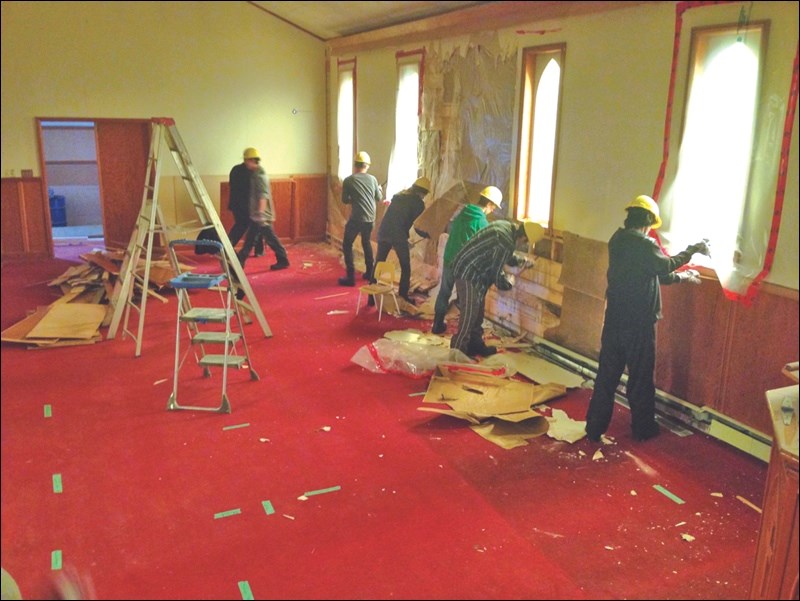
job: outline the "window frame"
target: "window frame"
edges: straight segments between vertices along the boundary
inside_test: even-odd
[[[355,57],[347,59],[337,59],[337,172],[337,176],[343,180],[346,175],[343,177],[344,171],[348,175],[352,172],[353,158],[358,148],[357,143],[358,139],[357,132],[357,59]],[[352,93],[352,113],[351,118],[352,130],[351,151],[348,157],[342,156],[341,132],[339,130],[342,75],[345,71],[351,73]]]
[[[567,43],[560,43],[526,47],[521,49],[520,90],[517,133],[518,137],[514,197],[514,217],[519,220],[526,218],[531,214],[531,204],[536,200],[529,197],[531,179],[535,121],[536,117],[536,99],[542,76],[550,62],[555,58],[560,70],[558,86],[558,96],[556,104],[556,122],[554,126],[554,132],[549,205],[547,224],[542,224],[550,234],[554,231],[553,225],[555,205],[555,193],[558,168],[557,164],[562,115],[564,79]]]

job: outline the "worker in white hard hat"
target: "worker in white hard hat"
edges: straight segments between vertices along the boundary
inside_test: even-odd
[[[700,284],[699,273],[693,270],[676,271],[689,262],[695,253],[709,254],[708,240],[704,240],[689,246],[683,251],[672,257],[666,255],[652,237],[648,236],[651,229],[656,229],[662,225],[658,204],[648,195],[639,195],[626,205],[627,214],[623,226],[613,234],[608,243],[609,263],[607,274],[606,309],[602,333],[598,371],[586,418],[586,434],[591,441],[598,442],[609,427],[614,409],[616,391],[624,369],[628,369],[626,392],[630,408],[632,437],[642,442],[659,434],[659,427],[655,420],[655,390],[654,379],[656,322],[662,317],[660,285],[682,282]]]
[[[364,279],[370,279],[374,268],[374,259],[371,236],[375,221],[377,204],[382,198],[382,189],[376,178],[367,172],[371,164],[370,155],[364,151],[359,151],[354,158],[354,172],[345,178],[342,185],[342,203],[352,206],[350,215],[345,225],[342,243],[342,247],[346,271],[346,275],[339,278],[338,283],[344,286],[355,286],[355,269],[353,253],[353,245],[356,237],[360,235],[365,264]]]
[[[457,253],[474,234],[489,225],[487,216],[501,207],[503,196],[501,191],[496,186],[486,186],[481,192],[476,204],[467,204],[450,222],[448,236],[443,255],[443,265],[439,290],[434,307],[435,313],[431,333],[440,334],[446,331],[445,315],[448,309],[455,282],[452,270],[452,263]]]
[[[260,159],[260,153],[256,148],[248,147],[243,152],[243,160],[232,168],[229,174],[229,199],[228,208],[234,216],[234,224],[229,231],[228,236],[233,247],[237,245],[247,231],[251,222],[250,217],[250,188],[252,173],[247,167],[247,160]],[[264,252],[264,241],[259,236],[255,241],[254,256],[262,256]]]
[[[409,295],[411,273],[410,250],[408,239],[410,230],[414,222],[425,209],[424,199],[431,190],[431,181],[425,176],[418,178],[409,188],[398,193],[393,196],[379,227],[377,238],[377,250],[376,263],[386,260],[390,251],[394,249],[397,256],[401,271],[398,293],[407,303],[415,304]],[[368,300],[369,304],[374,304],[374,299],[371,295]]]

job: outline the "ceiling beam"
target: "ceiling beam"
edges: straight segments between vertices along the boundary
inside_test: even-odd
[[[466,8],[461,10],[367,32],[332,39],[327,42],[331,55],[339,55],[416,42],[509,27],[522,23],[594,13],[610,11],[644,4],[644,1],[498,1]]]

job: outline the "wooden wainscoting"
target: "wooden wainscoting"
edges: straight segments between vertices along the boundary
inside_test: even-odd
[[[798,292],[766,284],[759,291],[752,305],[748,307],[724,298],[719,281],[704,278],[700,286],[676,285],[662,287],[665,317],[658,325],[657,337],[656,387],[700,407],[708,407],[772,437],[772,422],[763,400],[765,391],[787,385],[787,379],[781,372],[782,365],[798,359]]]
[[[276,211],[275,231],[280,239],[290,241],[325,241],[327,221],[327,175],[302,175],[285,178],[270,178],[271,188]],[[228,232],[233,224],[233,217],[228,209],[229,197],[229,181],[222,181],[220,185],[220,219]]]
[[[27,257],[36,258],[53,257],[50,214],[48,200],[45,195],[41,178],[3,178],[0,204],[2,208],[0,218],[2,225],[1,235],[2,259],[11,259]]]

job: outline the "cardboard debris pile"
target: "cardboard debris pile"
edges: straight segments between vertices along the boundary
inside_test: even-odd
[[[566,386],[553,383],[541,385],[508,379],[504,367],[454,363],[441,363],[435,370],[424,398],[424,403],[448,406],[444,407],[418,407],[419,410],[443,414],[465,420],[471,424],[471,429],[484,438],[506,449],[527,445],[529,440],[548,432],[548,419],[533,407],[566,394]]]
[[[114,312],[110,301],[124,258],[124,251],[95,251],[79,255],[86,263],[69,267],[64,273],[49,282],[48,286],[60,288],[62,296],[49,305],[38,307],[26,317],[0,333],[0,339],[5,342],[24,344],[31,348],[46,348],[94,343],[102,340],[99,327],[109,325]],[[173,270],[168,260],[151,260],[150,266],[148,294],[164,302],[169,300],[152,289],[165,287],[174,275]],[[144,272],[144,260],[140,260],[140,265],[137,271],[141,279]]]

